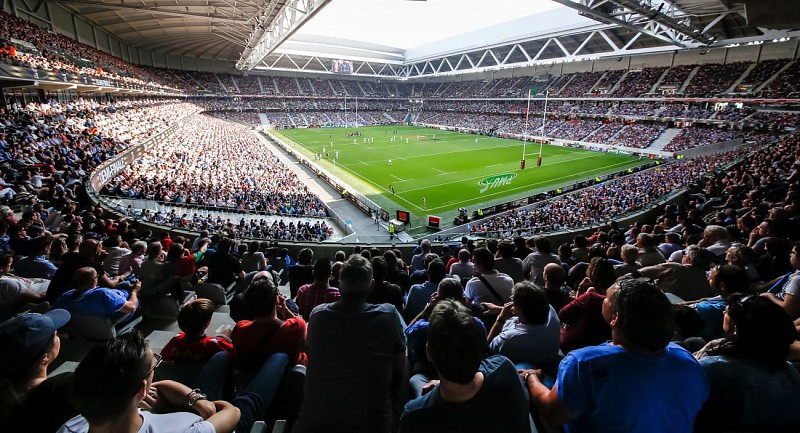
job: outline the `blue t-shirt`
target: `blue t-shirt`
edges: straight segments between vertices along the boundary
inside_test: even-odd
[[[571,351],[561,362],[556,383],[558,397],[566,408],[578,416],[565,427],[567,432],[640,432],[659,433],[692,432],[695,417],[709,396],[709,385],[701,367],[689,352],[670,342],[661,355],[651,356],[633,354],[616,345],[606,343]]]
[[[698,313],[705,323],[705,327],[703,331],[699,336],[703,338],[707,342],[724,336],[723,324],[724,318],[724,311],[727,305],[725,300],[718,296],[713,298],[697,303],[695,307]]]
[[[116,313],[124,306],[127,301],[128,293],[122,290],[103,288],[98,287],[89,290],[80,296],[75,296],[75,289],[68,291],[58,298],[55,304],[54,308],[62,308],[67,310],[72,314],[79,314],[112,316]]]

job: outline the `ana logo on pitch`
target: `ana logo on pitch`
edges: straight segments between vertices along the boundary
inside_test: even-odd
[[[484,187],[480,191],[480,193],[483,193],[490,189],[491,189],[506,185],[510,185],[512,180],[517,176],[513,173],[506,173],[502,174],[493,176],[483,179],[478,183]]]

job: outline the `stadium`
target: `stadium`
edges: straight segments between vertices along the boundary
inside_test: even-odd
[[[0,431],[274,431],[783,431],[800,430],[799,245],[800,13],[790,0],[572,0],[487,2],[435,0],[217,0],[168,2],[149,0],[11,0],[0,2],[0,337],[12,355],[0,369]]]

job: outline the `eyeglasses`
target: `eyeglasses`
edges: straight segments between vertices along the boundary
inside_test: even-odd
[[[162,363],[163,359],[162,355],[155,353],[153,354],[155,361],[155,362],[145,377],[149,377],[152,372]]]

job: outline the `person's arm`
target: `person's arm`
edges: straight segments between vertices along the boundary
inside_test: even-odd
[[[225,401],[210,401],[203,399],[196,400],[190,407],[188,403],[194,391],[186,386],[174,381],[165,380],[153,383],[152,388],[158,396],[157,400],[159,405],[166,403],[174,407],[187,407],[199,415],[206,421],[213,425],[217,433],[229,433],[233,431],[240,418],[240,412],[238,408]]]
[[[492,340],[500,334],[504,326],[506,321],[514,316],[513,309],[513,302],[507,302],[502,308],[497,318],[491,328],[487,336],[487,343],[491,344]]]
[[[542,420],[552,427],[559,427],[574,419],[577,415],[566,408],[562,403],[557,394],[557,385],[554,385],[552,389],[548,389],[540,380],[538,376],[542,370],[521,370],[520,375],[531,397],[531,407],[540,414]]]
[[[764,293],[760,296],[763,296],[769,299],[773,302],[780,306],[786,311],[790,318],[794,319],[800,316],[800,298],[787,292],[784,296],[783,301],[774,294],[770,293]]]
[[[433,309],[438,301],[438,293],[434,292],[431,297],[428,303],[422,311],[407,324],[410,326],[418,321],[423,319],[427,319],[430,315]]]
[[[218,433],[232,433],[240,419],[241,415],[240,409],[227,401],[221,400],[213,402],[216,412],[216,413],[205,420],[214,426],[215,432]]]
[[[277,298],[276,308],[278,317],[282,320],[288,320],[297,316],[287,307],[286,303],[286,299],[283,295],[279,294]]]
[[[18,303],[22,305],[29,303],[39,303],[45,300],[45,293],[38,294],[30,290],[26,289],[19,295]]]
[[[138,281],[131,290],[130,295],[125,304],[117,311],[120,312],[129,314],[135,312],[139,305],[138,298],[138,293],[141,288],[141,283],[142,282]]]

